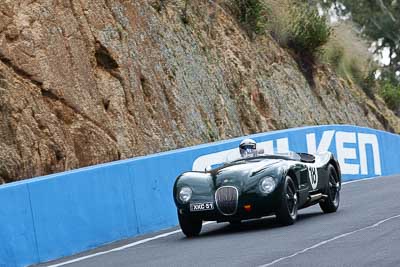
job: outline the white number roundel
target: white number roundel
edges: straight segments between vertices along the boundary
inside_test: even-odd
[[[317,188],[318,182],[318,175],[317,168],[309,166],[308,168],[308,172],[311,185],[313,190],[315,190]]]

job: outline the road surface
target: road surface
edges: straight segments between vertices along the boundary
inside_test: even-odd
[[[293,226],[282,227],[271,217],[245,222],[234,228],[227,223],[211,223],[204,225],[200,237],[188,239],[176,228],[119,242],[88,252],[37,266],[100,267],[117,266],[121,267],[144,266],[308,266],[400,266],[400,175],[352,182],[343,185],[341,193],[341,204],[338,212],[331,214],[323,214],[318,205],[299,211],[298,220]]]

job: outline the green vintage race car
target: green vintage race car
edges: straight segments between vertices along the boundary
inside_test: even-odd
[[[275,214],[280,223],[284,225],[290,225],[296,221],[298,209],[305,208],[318,203],[325,214],[334,212],[339,208],[341,183],[341,173],[339,164],[330,152],[313,155],[302,153],[289,152],[278,154],[261,154],[233,159],[214,169],[207,169],[203,172],[185,172],[176,179],[173,190],[173,196],[177,209],[180,226],[184,234],[189,237],[196,236],[200,233],[203,221],[229,222],[233,224],[237,224],[244,220]]]

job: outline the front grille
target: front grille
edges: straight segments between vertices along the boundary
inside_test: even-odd
[[[236,187],[230,186],[224,186],[222,187],[221,187],[216,191],[215,196],[216,205],[220,212],[225,215],[232,215],[236,212],[238,203],[238,191]]]

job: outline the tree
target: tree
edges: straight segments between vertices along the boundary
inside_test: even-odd
[[[344,17],[349,16],[354,22],[360,26],[362,33],[376,44],[375,54],[387,53],[391,61],[381,69],[383,76],[390,76],[397,75],[397,79],[399,82],[400,68],[400,0],[343,0],[339,1],[335,0],[311,0],[310,3],[317,3],[326,10],[334,10],[339,17]]]

